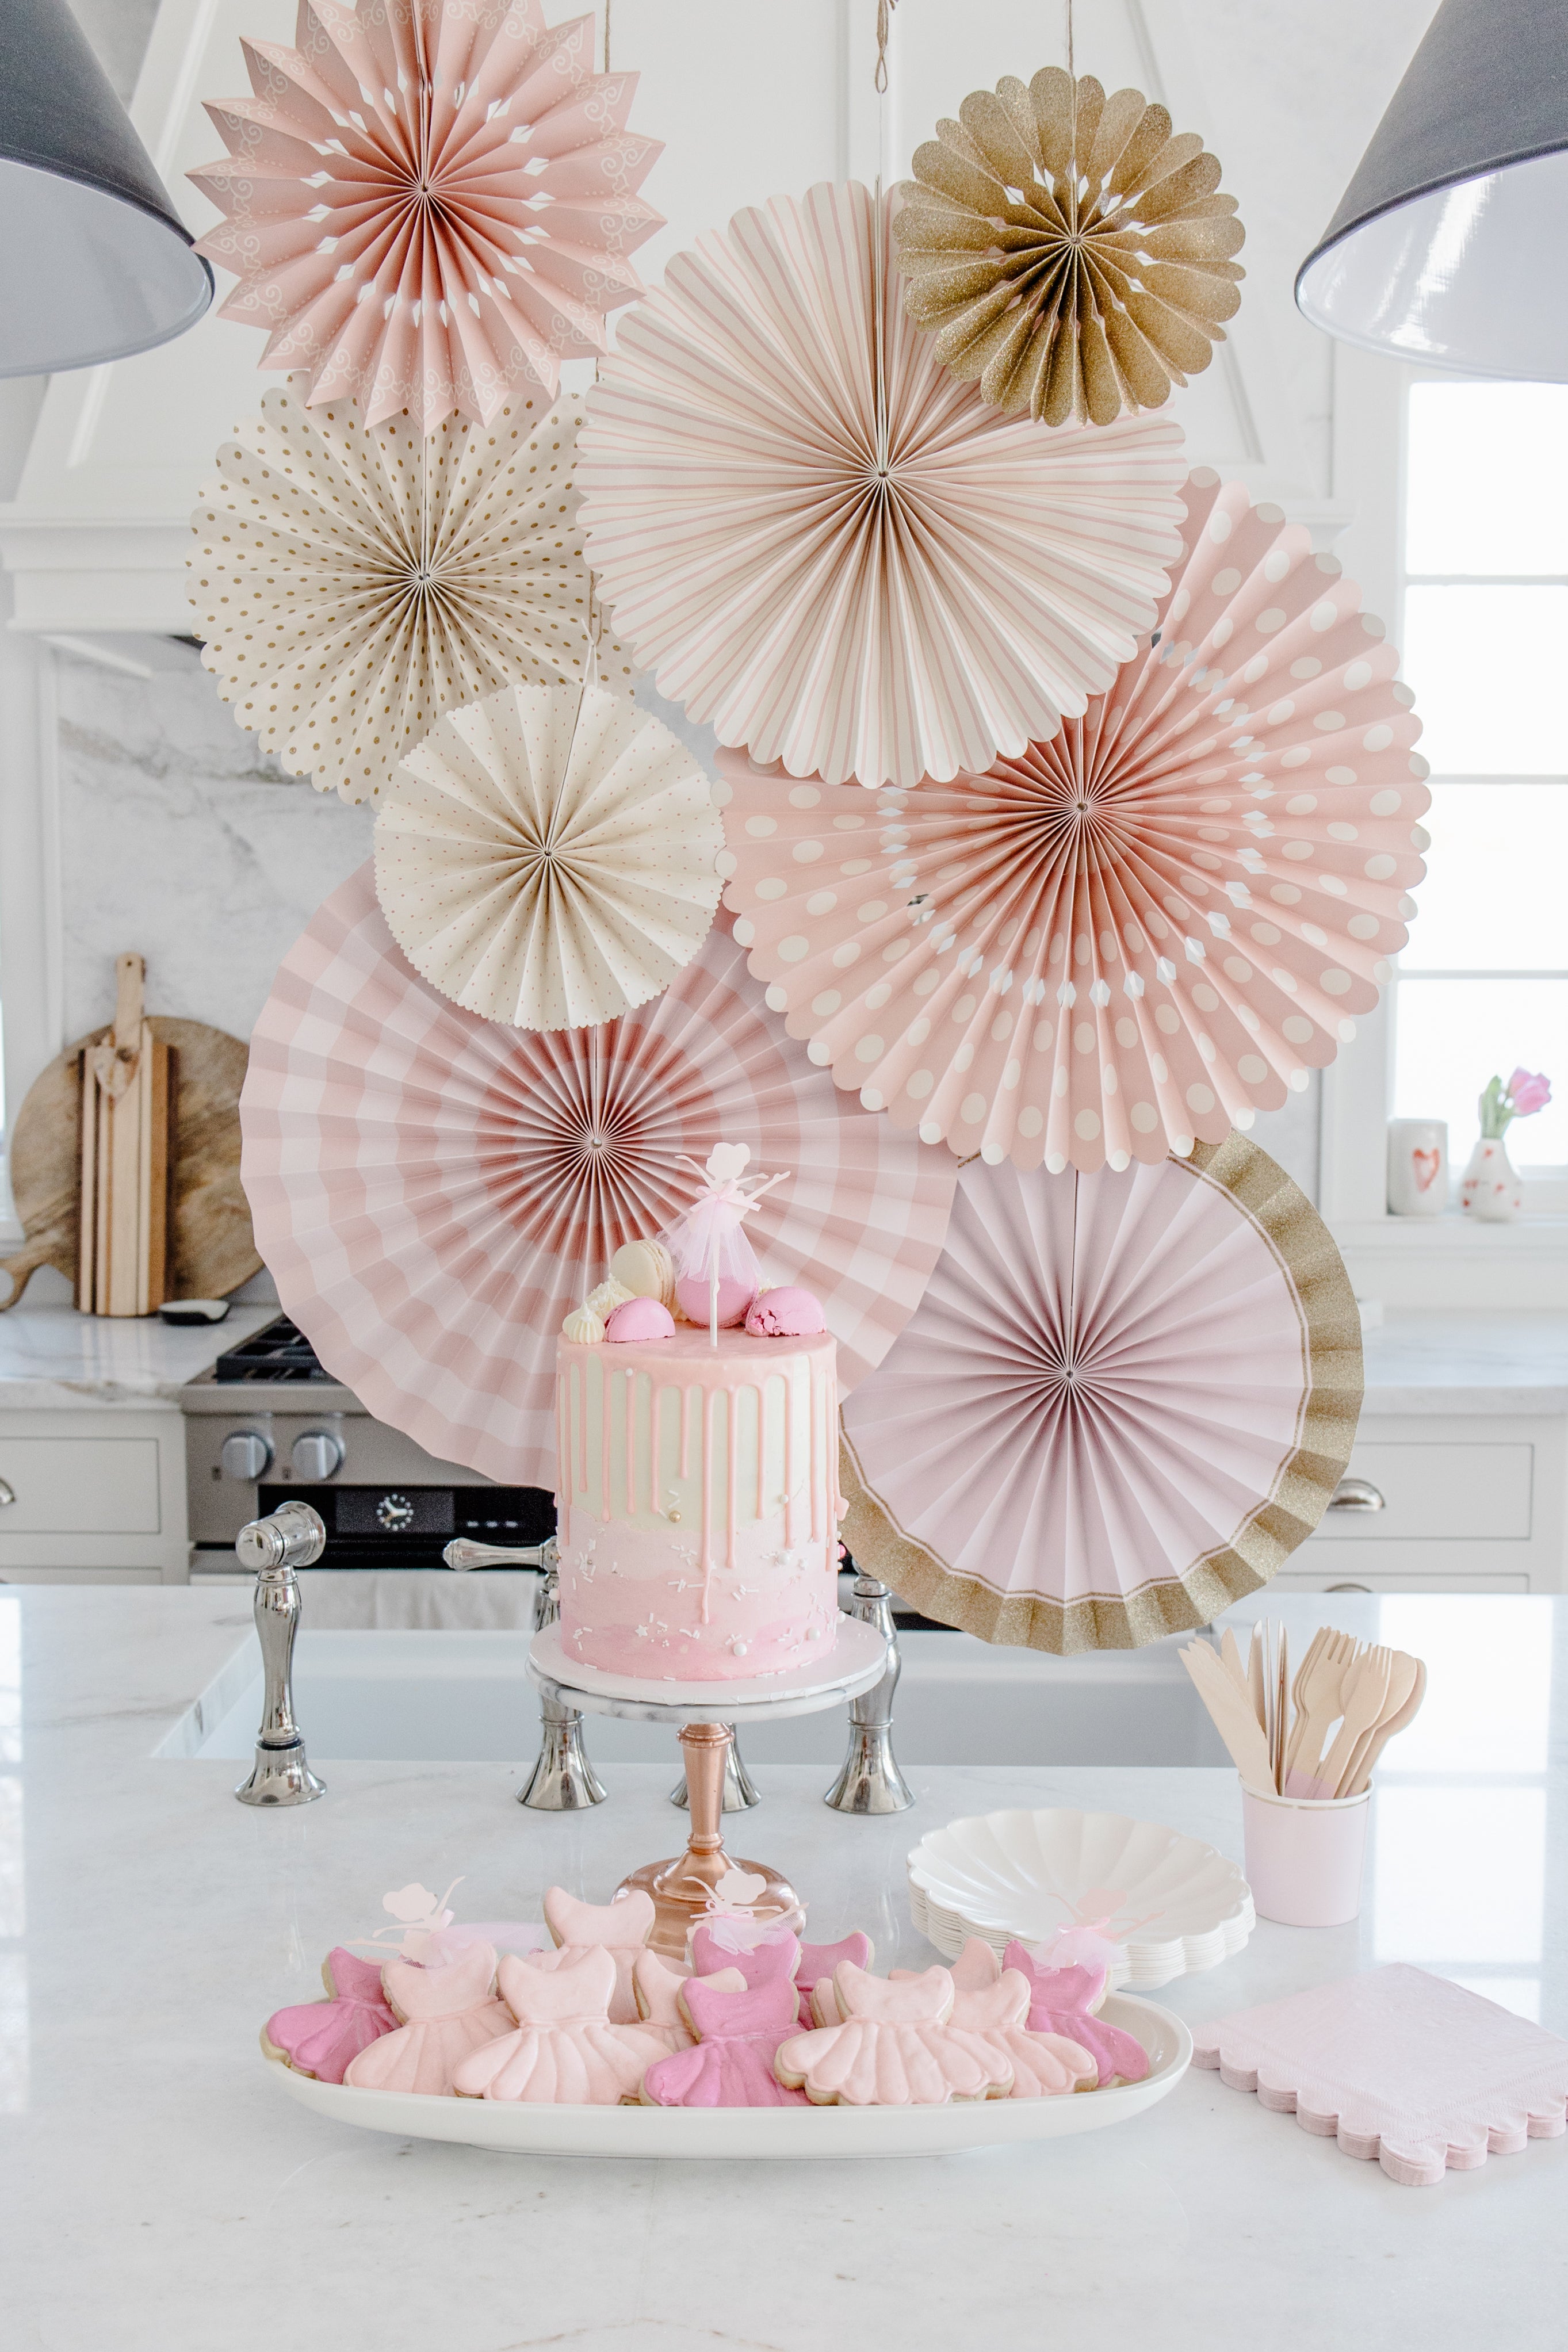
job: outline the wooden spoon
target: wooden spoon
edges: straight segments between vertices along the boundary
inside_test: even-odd
[[[1425,1695],[1426,1674],[1425,1662],[1395,1653],[1396,1669],[1410,1668],[1408,1695],[1394,1712],[1386,1711],[1362,1741],[1341,1794],[1357,1795],[1369,1786],[1373,1771],[1389,1740],[1408,1725],[1418,1710]]]
[[[1332,1746],[1313,1776],[1316,1785],[1312,1793],[1326,1799],[1338,1795],[1342,1780],[1345,1779],[1363,1737],[1373,1727],[1386,1708],[1393,1670],[1394,1652],[1378,1645],[1358,1658],[1346,1676],[1342,1692],[1342,1722]]]

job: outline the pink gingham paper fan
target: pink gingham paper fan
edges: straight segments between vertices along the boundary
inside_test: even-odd
[[[907,319],[887,248],[891,205],[858,184],[823,184],[743,213],[669,263],[664,283],[626,316],[587,403],[577,471],[589,553],[621,635],[662,690],[731,744],[797,774],[875,786],[984,767],[998,751],[1016,754],[1106,686],[1148,627],[1180,543],[1181,433],[1172,418],[1131,414],[1103,428],[1006,421],[943,368],[931,339]]]
[[[1319,1215],[1275,1161],[1235,1134],[1221,1147],[1118,1173],[1050,1175],[972,1161],[961,1171],[947,1242],[921,1304],[882,1364],[843,1407],[845,1538],[856,1559],[925,1613],[991,1641],[1057,1651],[1135,1646],[1197,1624],[1266,1581],[1317,1524],[1351,1454],[1363,1383],[1359,1314],[1344,1265]]]
[[[748,1222],[765,1276],[813,1288],[839,1342],[840,1385],[849,1389],[882,1359],[918,1301],[942,1245],[955,1180],[951,1161],[845,1100],[767,1013],[738,949],[718,930],[662,997],[602,1027],[544,1033],[517,1031],[468,1013],[423,979],[395,947],[364,866],[325,902],[287,957],[256,1029],[242,1101],[243,1178],[260,1248],[288,1309],[324,1362],[375,1413],[433,1452],[508,1483],[554,1483],[553,1363],[562,1319],[607,1272],[608,1256],[626,1239],[657,1234],[692,1196],[687,1158],[701,1163],[720,1139],[751,1145],[753,1167],[790,1172]]]
[[[539,0],[300,0],[296,47],[242,41],[253,95],[207,105],[229,157],[187,174],[226,216],[196,249],[240,278],[221,315],[270,330],[260,366],[310,371],[309,403],[353,397],[370,425],[406,410],[421,433],[455,411],[487,425],[510,392],[527,382],[556,396],[562,357],[605,352],[605,314],[643,290],[628,257],[663,222],[637,192],[662,146],[626,130],[638,77],[595,73],[593,14],[548,28]]]
[[[1352,1039],[1405,940],[1427,835],[1416,821],[1430,804],[1409,692],[1395,678],[1397,656],[1331,556],[1313,555],[1307,534],[1205,471],[1190,478],[1185,546],[1153,635],[1082,718],[984,772],[867,799],[724,752],[727,908],[771,1003],[840,1086],[956,1154],[1058,1171],[1150,1162],[1247,1127]]]

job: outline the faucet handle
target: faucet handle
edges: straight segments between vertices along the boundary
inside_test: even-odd
[[[308,1503],[293,1500],[281,1504],[275,1512],[247,1524],[237,1536],[235,1549],[241,1565],[263,1573],[310,1565],[321,1558],[326,1544],[326,1529],[321,1515]]]
[[[466,1538],[456,1538],[445,1547],[442,1557],[448,1569],[458,1572],[491,1567],[514,1566],[550,1570],[554,1566],[558,1551],[554,1537],[534,1546],[500,1547]]]

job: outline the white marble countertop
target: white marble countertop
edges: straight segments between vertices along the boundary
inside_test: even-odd
[[[234,1307],[220,1324],[174,1328],[156,1318],[104,1318],[84,1315],[65,1303],[23,1304],[0,1315],[0,1410],[171,1405],[182,1386],[212,1365],[221,1352],[276,1319],[281,1310],[276,1303]]]
[[[248,1628],[238,1591],[72,1589],[0,1593],[0,2190],[6,2345],[16,2352],[156,2352],[214,2342],[228,2352],[342,2352],[344,2345],[487,2352],[556,2344],[582,2352],[822,2352],[826,2346],[1026,2352],[1084,2344],[1099,2352],[1419,2344],[1422,2352],[1558,2352],[1562,2341],[1568,2137],[1411,2191],[1200,2072],[1144,2118],[1056,2146],[900,2164],[710,2167],[520,2158],[355,2134],[281,2097],[256,2051],[257,2028],[276,2005],[311,1997],[327,1947],[379,1924],[381,1893],[415,1878],[439,1889],[460,1872],[466,1916],[531,1916],[552,1880],[603,1900],[625,1869],[679,1843],[668,1768],[617,1768],[611,1801],[586,1818],[531,1815],[512,1801],[520,1765],[331,1764],[322,1803],[271,1816],[233,1803],[233,1765],[153,1760],[152,1748]],[[1404,1958],[1477,1983],[1563,2030],[1568,1937],[1568,1602],[1429,1599],[1434,1697],[1378,1796],[1367,1903],[1358,1926],[1318,1934],[1260,1925],[1246,1953],[1156,1996],[1197,2021],[1381,1960]],[[808,1895],[820,1933],[864,1923],[887,1963],[931,1957],[908,1922],[903,1856],[927,1827],[1009,1801],[1091,1804],[1163,1820],[1240,1854],[1237,1787],[1221,1770],[913,1770],[918,1809],[885,1822],[847,1822],[822,1809],[819,1772],[770,1770],[742,1849],[777,1862]],[[1321,1603],[1290,1595],[1282,1612],[1306,1629]],[[1393,1605],[1334,1596],[1338,1621]]]
[[[1366,1413],[1568,1413],[1568,1314],[1548,1311],[1425,1310],[1390,1307],[1383,1323],[1363,1334]]]

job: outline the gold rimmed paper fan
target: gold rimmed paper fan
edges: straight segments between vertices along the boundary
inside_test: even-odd
[[[983,773],[876,796],[794,779],[723,751],[726,903],[771,1003],[840,1086],[963,1158],[1093,1171],[1222,1141],[1331,1060],[1389,977],[1424,871],[1426,764],[1395,653],[1331,555],[1314,555],[1307,532],[1205,470],[1189,478],[1186,546],[1152,635],[1081,719]]]
[[[722,888],[715,861],[723,838],[709,781],[679,741],[654,716],[596,687],[510,688],[443,717],[400,766],[376,815],[375,888],[394,937],[419,972],[468,1011],[524,1029],[547,1030],[605,1022],[659,993],[700,951]]]
[[[453,411],[487,424],[522,383],[556,395],[562,357],[605,352],[605,314],[643,290],[629,257],[663,222],[636,193],[662,148],[626,130],[638,77],[595,73],[593,15],[547,28],[539,0],[376,0],[362,8],[335,0],[302,0],[296,47],[242,41],[253,95],[206,106],[230,155],[187,174],[226,216],[195,248],[240,278],[221,315],[271,331],[260,366],[308,370],[310,402],[353,398],[371,425],[408,410],[418,431],[431,431]]]
[[[591,585],[576,521],[572,473],[581,412],[566,403],[546,413],[531,401],[507,403],[487,429],[449,419],[426,437],[405,416],[366,429],[350,402],[306,410],[294,382],[264,396],[259,418],[239,427],[192,519],[196,543],[186,562],[204,659],[237,717],[287,769],[353,803],[378,797],[403,752],[422,739],[441,712],[510,685],[582,679],[588,665]],[[609,689],[631,695],[630,662],[608,636],[598,646],[600,677]]]
[[[1074,415],[1104,426],[1125,409],[1155,408],[1208,362],[1239,302],[1236,283],[1246,274],[1232,257],[1245,241],[1234,198],[1218,192],[1222,167],[1195,133],[1174,134],[1169,111],[1129,88],[1107,97],[1100,82],[1052,68],[972,94],[916,152],[893,233],[909,317],[931,331],[940,360],[999,409],[1058,424]]]
[[[877,787],[984,765],[1001,749],[1016,753],[1106,685],[1148,626],[1180,542],[1181,434],[1173,417],[1124,417],[1104,430],[1006,421],[951,376],[905,313],[888,254],[889,207],[863,186],[824,184],[744,212],[669,263],[665,283],[628,313],[588,399],[578,471],[590,556],[622,635],[664,692],[731,744],[800,774]]]

